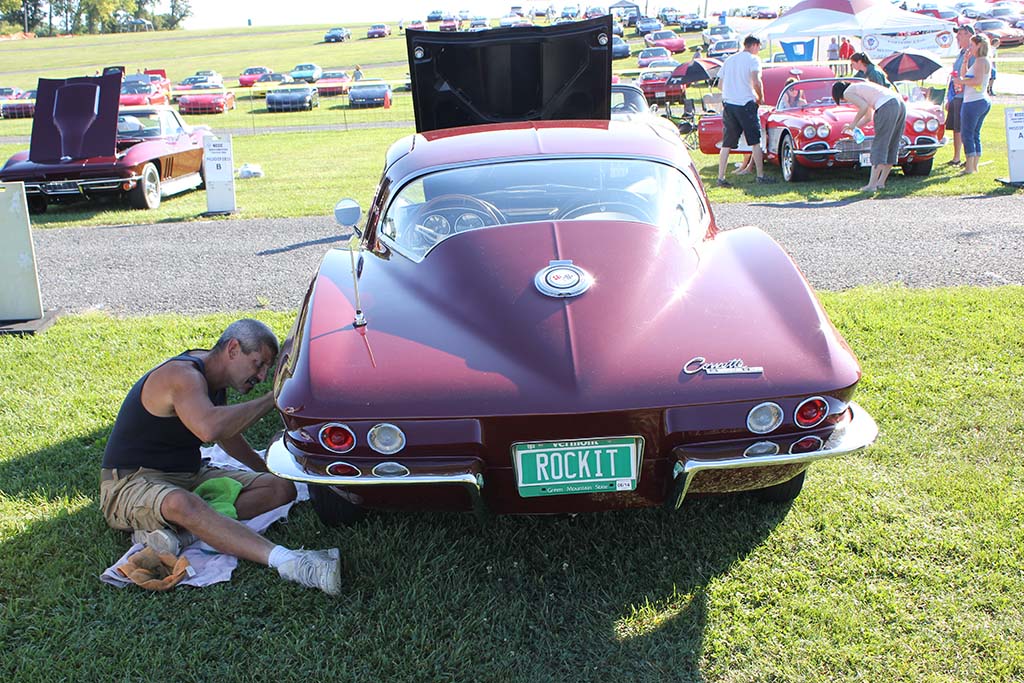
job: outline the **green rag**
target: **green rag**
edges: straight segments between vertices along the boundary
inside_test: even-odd
[[[239,518],[234,504],[243,487],[241,483],[228,477],[218,477],[206,480],[192,491],[201,497],[217,512],[233,519]]]

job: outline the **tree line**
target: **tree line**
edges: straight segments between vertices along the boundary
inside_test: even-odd
[[[114,33],[121,32],[153,30],[172,30],[180,27],[183,20],[192,15],[191,0],[66,0],[0,0],[0,33],[9,33],[23,30],[41,35]]]

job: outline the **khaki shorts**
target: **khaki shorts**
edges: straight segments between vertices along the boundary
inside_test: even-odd
[[[177,490],[191,491],[207,480],[219,477],[228,477],[241,483],[245,489],[261,477],[275,475],[249,471],[228,470],[204,466],[197,472],[167,472],[145,467],[125,476],[118,476],[116,470],[103,470],[103,474],[110,473],[112,478],[102,477],[100,485],[100,504],[102,513],[110,528],[121,530],[139,530],[150,531],[174,526],[164,519],[160,511],[163,500],[171,492]]]

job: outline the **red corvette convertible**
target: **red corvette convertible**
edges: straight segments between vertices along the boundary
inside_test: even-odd
[[[867,138],[859,144],[842,131],[843,126],[852,122],[856,114],[856,108],[848,104],[836,105],[832,98],[831,88],[837,80],[829,67],[801,66],[797,75],[801,79],[787,86],[786,82],[795,75],[788,65],[763,69],[765,100],[778,103],[772,107],[762,107],[760,114],[762,124],[765,159],[780,165],[785,181],[799,181],[808,178],[812,170],[839,167],[870,166],[869,153],[874,131],[870,123],[864,128]],[[907,102],[906,129],[900,149],[899,163],[905,175],[930,175],[935,153],[944,143],[944,116],[940,106],[926,102]],[[721,116],[703,116],[699,125],[700,148],[703,153],[717,155],[720,150],[723,131]],[[744,143],[733,152],[750,151]]]
[[[275,399],[286,429],[268,448],[267,465],[278,476],[311,484],[314,507],[328,524],[354,521],[366,507],[485,509],[500,513],[576,512],[664,505],[675,507],[692,494],[751,491],[766,500],[790,500],[800,492],[809,462],[858,450],[873,442],[877,429],[870,415],[851,400],[861,374],[857,361],[791,259],[767,234],[753,227],[719,232],[695,167],[677,133],[649,121],[610,121],[610,46],[610,19],[604,18],[530,29],[531,47],[524,45],[522,31],[445,34],[419,31],[407,36],[417,133],[396,142],[386,154],[384,174],[352,250],[330,250],[310,284],[292,332],[283,347],[275,380]],[[358,226],[359,204],[342,199],[334,213],[341,226]],[[523,65],[564,76],[539,90],[522,73]],[[481,65],[520,77],[480,80]]]
[[[187,93],[180,96],[178,100],[179,112],[183,114],[202,114],[223,113],[236,108],[236,97],[232,91],[221,86],[211,83],[195,84]]]
[[[184,123],[178,113],[167,107],[138,107],[119,109],[118,102],[121,73],[117,71],[97,77],[82,77],[63,80],[39,79],[30,149],[13,155],[0,170],[0,182],[24,182],[30,211],[42,213],[50,203],[76,201],[102,195],[123,196],[135,208],[157,208],[164,197],[203,185],[203,138],[210,132],[207,126],[192,127]]]

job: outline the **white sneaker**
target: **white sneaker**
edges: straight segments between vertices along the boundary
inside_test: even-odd
[[[294,551],[297,555],[296,559],[285,562],[278,567],[278,572],[281,577],[307,587],[317,588],[332,596],[340,595],[341,588],[340,551],[336,548],[321,551],[313,550],[302,550]]]
[[[170,529],[165,528],[152,531],[138,530],[133,531],[132,538],[133,543],[140,543],[161,554],[167,553],[178,557],[181,550],[195,542],[197,538],[191,533],[186,531],[176,532]]]

